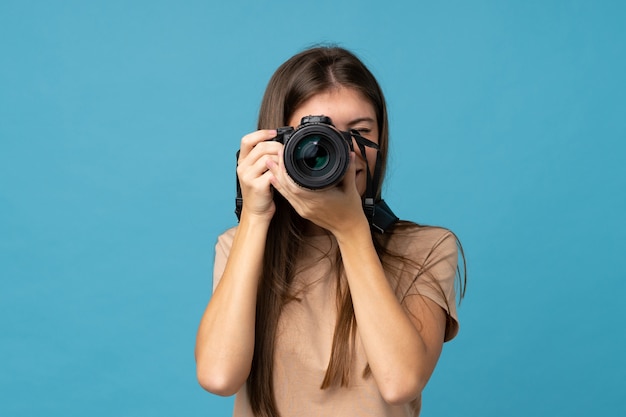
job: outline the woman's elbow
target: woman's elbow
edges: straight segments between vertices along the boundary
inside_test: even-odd
[[[197,378],[201,387],[207,391],[220,396],[230,396],[236,394],[242,386],[245,381],[228,374],[227,372],[210,371],[198,366],[197,369]]]
[[[417,378],[409,378],[397,382],[385,384],[381,387],[379,387],[382,398],[388,405],[398,406],[406,404],[421,397],[421,394],[424,387]]]

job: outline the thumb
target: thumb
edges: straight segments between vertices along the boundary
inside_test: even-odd
[[[356,155],[354,151],[350,152],[350,156],[348,168],[344,177],[343,182],[346,188],[349,189],[348,187],[356,187]]]

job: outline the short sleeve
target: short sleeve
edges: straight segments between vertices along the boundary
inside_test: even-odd
[[[455,280],[457,275],[458,251],[456,236],[449,230],[436,227],[425,227],[417,226],[406,232],[401,232],[394,242],[395,249],[410,261],[401,268],[402,272],[397,291],[402,299],[414,295],[419,295],[429,298],[442,308],[447,314],[447,321],[445,335],[445,341],[449,341],[457,335],[459,328],[459,324],[456,307],[456,301]]]
[[[213,291],[215,290],[224,272],[226,264],[233,242],[236,228],[231,228],[218,237],[215,247],[215,254],[213,272]]]
[[[448,231],[436,240],[432,249],[424,263],[424,272],[420,278],[416,281],[416,287],[419,293],[431,299],[446,311],[448,316],[444,341],[449,341],[457,335],[459,328],[459,324],[456,307],[456,301],[455,280],[457,271],[458,255],[458,250],[455,235]]]

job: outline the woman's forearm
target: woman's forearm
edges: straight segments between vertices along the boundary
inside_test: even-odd
[[[371,370],[383,398],[388,402],[394,404],[401,404],[414,399],[420,395],[434,368],[440,353],[445,329],[445,315],[441,309],[437,307],[430,310],[414,303],[415,315],[421,322],[420,327],[400,303],[386,277],[372,241],[369,226],[366,221],[335,233],[341,252],[353,303],[358,331]],[[416,303],[428,302],[420,298]]]
[[[254,342],[256,301],[258,284],[262,269],[263,256],[269,220],[248,216],[242,212],[241,221],[236,231],[224,272],[213,294],[202,318],[197,335],[195,354],[196,358],[198,379],[201,385],[209,391],[221,395],[231,395],[237,392],[247,378],[250,370],[254,348]]]

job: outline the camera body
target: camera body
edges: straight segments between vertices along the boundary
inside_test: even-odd
[[[289,127],[284,127],[277,129],[277,136],[273,140],[284,144],[284,165],[289,176],[300,186],[312,190],[319,190],[334,186],[344,177],[350,162],[350,153],[353,149],[351,133],[341,131],[336,128],[329,117],[323,116],[306,116],[301,119],[300,125],[295,128]]]

